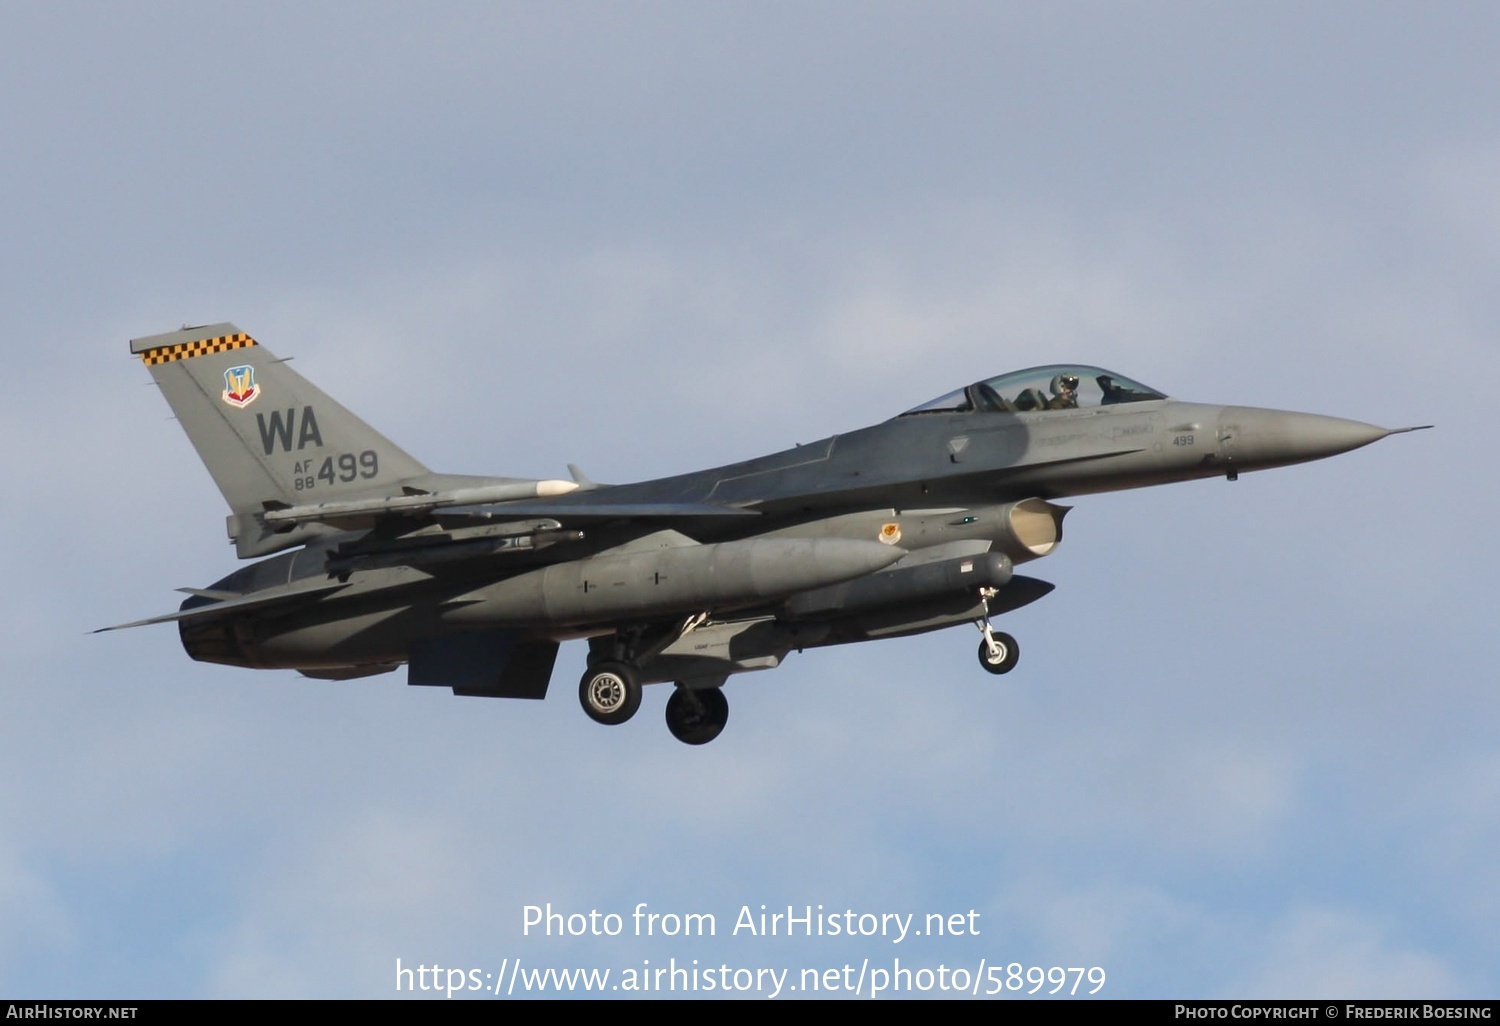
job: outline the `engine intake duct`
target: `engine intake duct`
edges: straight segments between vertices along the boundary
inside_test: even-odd
[[[975,593],[981,588],[1001,588],[1011,581],[1013,573],[1012,561],[1005,553],[989,552],[878,572],[843,583],[794,595],[784,604],[782,619],[788,621],[812,620],[896,607],[939,598]]]
[[[1062,522],[1070,508],[1054,504],[1039,498],[1032,498],[995,508],[994,517],[1001,529],[997,536],[997,544],[1018,563],[1040,558],[1052,552],[1062,540]]]

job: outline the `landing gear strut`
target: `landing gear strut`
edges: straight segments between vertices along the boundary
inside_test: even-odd
[[[996,592],[992,589],[984,588],[980,593],[985,605],[985,613],[982,619],[977,625],[983,637],[978,649],[978,658],[981,665],[985,670],[993,674],[1006,674],[1017,665],[1019,658],[1019,646],[1015,638],[1007,633],[994,630],[989,619],[988,601]]]
[[[632,668],[623,662],[605,661],[591,666],[581,678],[579,693],[580,702],[587,716],[602,724],[615,725],[628,721],[638,709],[641,701],[641,687]]]
[[[669,698],[666,707],[666,720],[669,731],[680,741],[692,745],[701,745],[713,740],[721,733],[727,722],[729,711],[727,700],[718,686],[693,690],[679,683]]]

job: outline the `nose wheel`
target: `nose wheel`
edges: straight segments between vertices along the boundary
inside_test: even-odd
[[[979,643],[978,658],[981,665],[985,670],[993,674],[1005,674],[1015,667],[1019,659],[1019,646],[1015,638],[1007,633],[990,630],[986,632],[986,638]]]
[[[691,689],[679,684],[668,699],[666,710],[666,722],[669,730],[678,740],[691,745],[702,745],[714,740],[722,731],[727,722],[729,711],[728,701],[718,687]]]

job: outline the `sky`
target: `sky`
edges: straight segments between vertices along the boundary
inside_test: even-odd
[[[429,997],[397,968],[442,967],[443,989],[522,970],[682,968],[744,970],[865,972],[864,997],[879,978],[1012,985],[1032,967],[1099,968],[1104,998],[1500,996],[1500,762],[1492,403],[1500,376],[1500,83],[1492,64],[1500,11],[1485,3],[1330,3],[1288,3],[62,3],[0,7],[0,342],[6,356],[0,763],[0,994],[15,997]],[[234,568],[217,493],[126,340],[228,319],[437,471],[638,480],[734,461],[873,423],[970,381],[1045,362],[1100,364],[1177,397],[1437,428],[1300,468],[1078,499],[1057,552],[1027,570],[1058,589],[1000,624],[1021,641],[1021,666],[1001,679],[978,669],[973,629],[792,655],[779,670],[730,679],[731,722],[714,744],[689,749],[666,734],[657,687],[627,726],[601,728],[576,706],[582,644],[565,645],[544,703],[467,699],[405,685],[404,672],[345,683],[191,663],[170,625],[92,636],[92,629],[159,613]],[[764,936],[739,920],[784,911],[962,920],[961,935]],[[622,917],[617,937],[525,927],[528,906]],[[714,936],[636,936],[633,911],[714,916]],[[766,975],[730,996],[770,998]]]

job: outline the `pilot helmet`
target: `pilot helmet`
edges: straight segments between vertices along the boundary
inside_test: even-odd
[[[1079,377],[1072,373],[1063,373],[1054,376],[1050,384],[1050,389],[1055,396],[1076,391],[1079,384]]]

